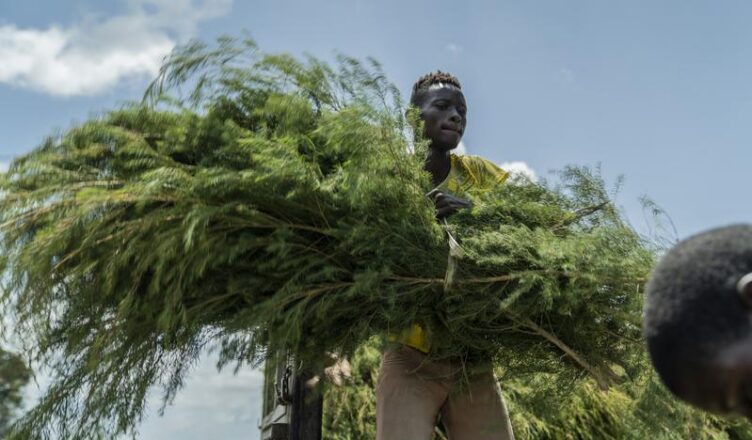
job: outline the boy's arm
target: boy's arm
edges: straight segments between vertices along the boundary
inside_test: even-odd
[[[469,179],[474,190],[479,191],[485,191],[491,189],[507,180],[509,174],[505,171],[493,163],[480,157],[474,156],[464,156],[460,159],[462,168]],[[472,203],[468,200],[457,197],[443,190],[438,189],[434,189],[426,195],[435,202],[437,213],[437,218],[442,219],[458,211],[458,210],[472,207]]]

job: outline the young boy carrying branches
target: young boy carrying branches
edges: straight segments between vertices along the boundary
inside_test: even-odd
[[[431,343],[428,330],[416,322],[398,338],[398,347],[384,352],[377,385],[377,440],[430,440],[439,414],[451,440],[512,440],[513,436],[508,414],[490,360],[482,361],[468,365],[461,359],[430,360]],[[423,122],[423,134],[430,143],[424,167],[431,175],[434,188],[428,195],[435,203],[438,218],[442,219],[462,209],[471,207],[471,202],[453,195],[469,190],[480,191],[506,181],[507,173],[481,157],[452,155],[451,151],[457,147],[464,133],[467,121],[467,105],[458,80],[454,76],[438,71],[419,78],[413,87],[410,104],[418,108]]]

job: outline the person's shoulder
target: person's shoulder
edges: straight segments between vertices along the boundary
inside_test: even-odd
[[[475,179],[480,182],[495,183],[502,183],[509,177],[508,173],[496,164],[482,157],[473,155],[457,155],[455,159],[464,170],[471,175],[475,176]]]
[[[474,155],[455,155],[456,158],[461,161],[464,166],[475,167],[486,167],[493,168],[501,170],[502,169],[492,162],[480,156]]]

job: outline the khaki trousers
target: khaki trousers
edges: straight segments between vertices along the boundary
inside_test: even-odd
[[[403,347],[383,353],[376,390],[377,408],[377,440],[431,440],[439,413],[450,440],[514,440],[508,414],[497,382],[490,367],[464,367],[456,362],[445,361],[439,362],[427,360],[425,355],[415,349]]]

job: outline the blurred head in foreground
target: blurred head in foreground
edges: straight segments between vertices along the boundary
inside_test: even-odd
[[[669,389],[680,398],[699,408],[716,413],[737,413],[752,418],[752,225],[738,225],[711,230],[689,238],[679,244],[666,254],[656,267],[646,287],[647,293],[644,315],[644,330],[651,359],[660,377]]]

